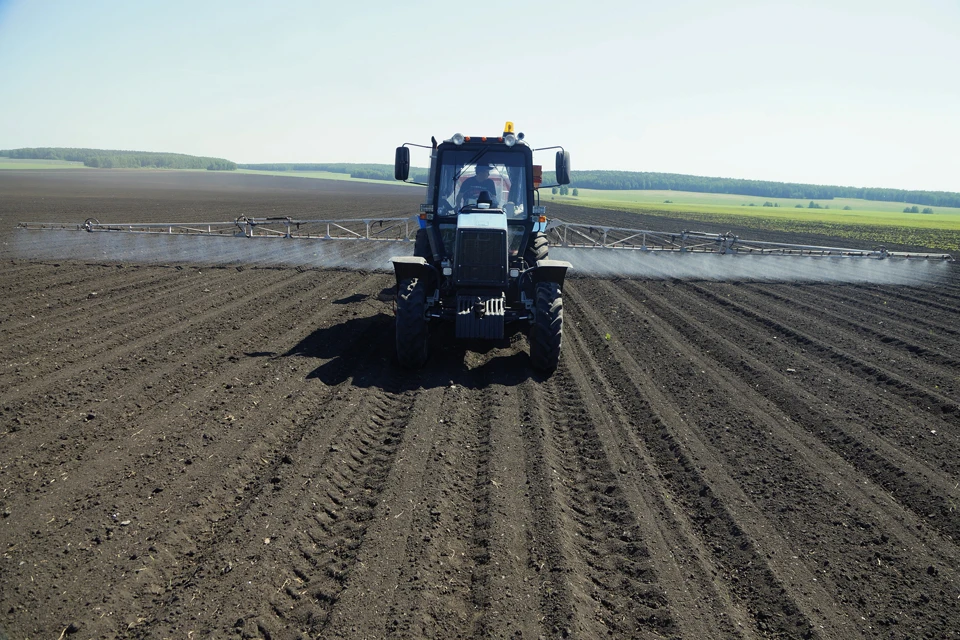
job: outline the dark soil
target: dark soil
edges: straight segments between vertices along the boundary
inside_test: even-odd
[[[341,270],[245,269],[200,265],[35,260],[9,254],[17,221],[231,220],[241,214],[325,217],[412,215],[422,194],[402,187],[227,174],[79,170],[0,173],[0,551],[0,637],[21,638],[562,638],[960,638],[960,287],[954,267],[933,287],[570,278],[564,288],[565,339],[558,371],[547,379],[531,370],[523,334],[495,344],[457,342],[447,327],[434,332],[426,368],[411,374],[395,364],[390,274]],[[548,212],[567,221],[622,224],[627,214],[556,207]]]

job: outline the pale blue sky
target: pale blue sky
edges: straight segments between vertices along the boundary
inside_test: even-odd
[[[956,0],[854,0],[766,2],[703,0],[667,2],[568,1],[384,2],[89,1],[0,0],[0,147],[69,146],[179,152],[224,157],[240,162],[392,162],[394,147],[403,142],[428,142],[430,136],[497,134],[509,118],[536,147],[560,144],[572,152],[574,169],[619,169],[833,184],[960,191],[960,2]]]

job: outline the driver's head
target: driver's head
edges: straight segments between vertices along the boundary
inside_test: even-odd
[[[476,174],[478,178],[484,179],[488,177],[491,169],[488,165],[484,164],[476,165]]]

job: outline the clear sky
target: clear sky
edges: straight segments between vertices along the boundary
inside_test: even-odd
[[[168,151],[223,157],[239,162],[393,162],[393,148],[404,142],[428,143],[430,136],[498,134],[505,120],[513,120],[534,146],[561,144],[572,153],[574,169],[618,169],[813,183],[960,191],[960,2],[956,0],[768,0],[500,1],[317,1],[313,2],[0,0],[0,148],[63,146]]]

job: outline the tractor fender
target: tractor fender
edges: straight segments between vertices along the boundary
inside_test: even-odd
[[[572,264],[566,261],[547,259],[543,260],[538,260],[532,274],[532,280],[534,285],[541,282],[551,282],[555,283],[562,288],[565,276],[568,269],[572,268]]]
[[[437,270],[429,264],[425,258],[417,256],[396,256],[391,258],[394,268],[395,275],[398,286],[404,280],[415,278],[425,278],[431,275],[437,277]]]

